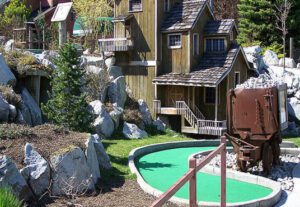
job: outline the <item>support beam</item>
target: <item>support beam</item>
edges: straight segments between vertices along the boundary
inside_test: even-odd
[[[219,89],[218,91],[219,85],[217,85],[215,89],[215,121],[219,120],[218,119],[218,107],[219,99],[218,101],[219,95],[218,96]]]

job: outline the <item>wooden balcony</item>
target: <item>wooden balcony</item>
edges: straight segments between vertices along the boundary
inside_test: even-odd
[[[125,38],[112,38],[108,39],[99,39],[98,42],[99,46],[99,50],[103,52],[111,52],[124,51],[128,51],[132,49],[133,47],[133,42],[131,39]]]

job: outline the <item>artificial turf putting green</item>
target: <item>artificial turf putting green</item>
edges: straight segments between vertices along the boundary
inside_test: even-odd
[[[202,151],[214,149],[214,147],[192,147],[188,148],[177,148],[151,153],[138,158],[135,162],[140,173],[146,182],[153,187],[164,192],[180,178],[188,169],[188,157],[192,154]],[[272,193],[271,189],[261,186],[231,179],[227,179],[227,202],[231,203],[248,201],[261,198],[267,196]],[[216,202],[220,202],[220,178],[221,177],[204,173],[197,173],[197,201]],[[188,183],[175,194],[176,197],[188,199],[189,197]]]

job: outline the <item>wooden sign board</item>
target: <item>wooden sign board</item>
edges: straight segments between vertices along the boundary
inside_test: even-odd
[[[70,12],[72,6],[72,2],[67,2],[69,3],[60,3],[58,4],[54,13],[52,17],[51,22],[61,22],[66,20]]]

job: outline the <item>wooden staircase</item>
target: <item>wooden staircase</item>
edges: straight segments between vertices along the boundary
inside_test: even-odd
[[[196,106],[192,106],[193,110],[183,101],[178,101],[177,100],[176,105],[177,114],[182,116],[182,125],[181,130],[183,133],[187,133],[198,134],[207,135],[222,136],[223,134],[226,130],[226,121],[220,121],[206,120],[204,115],[201,112]],[[185,119],[189,124],[191,126],[185,126]]]

